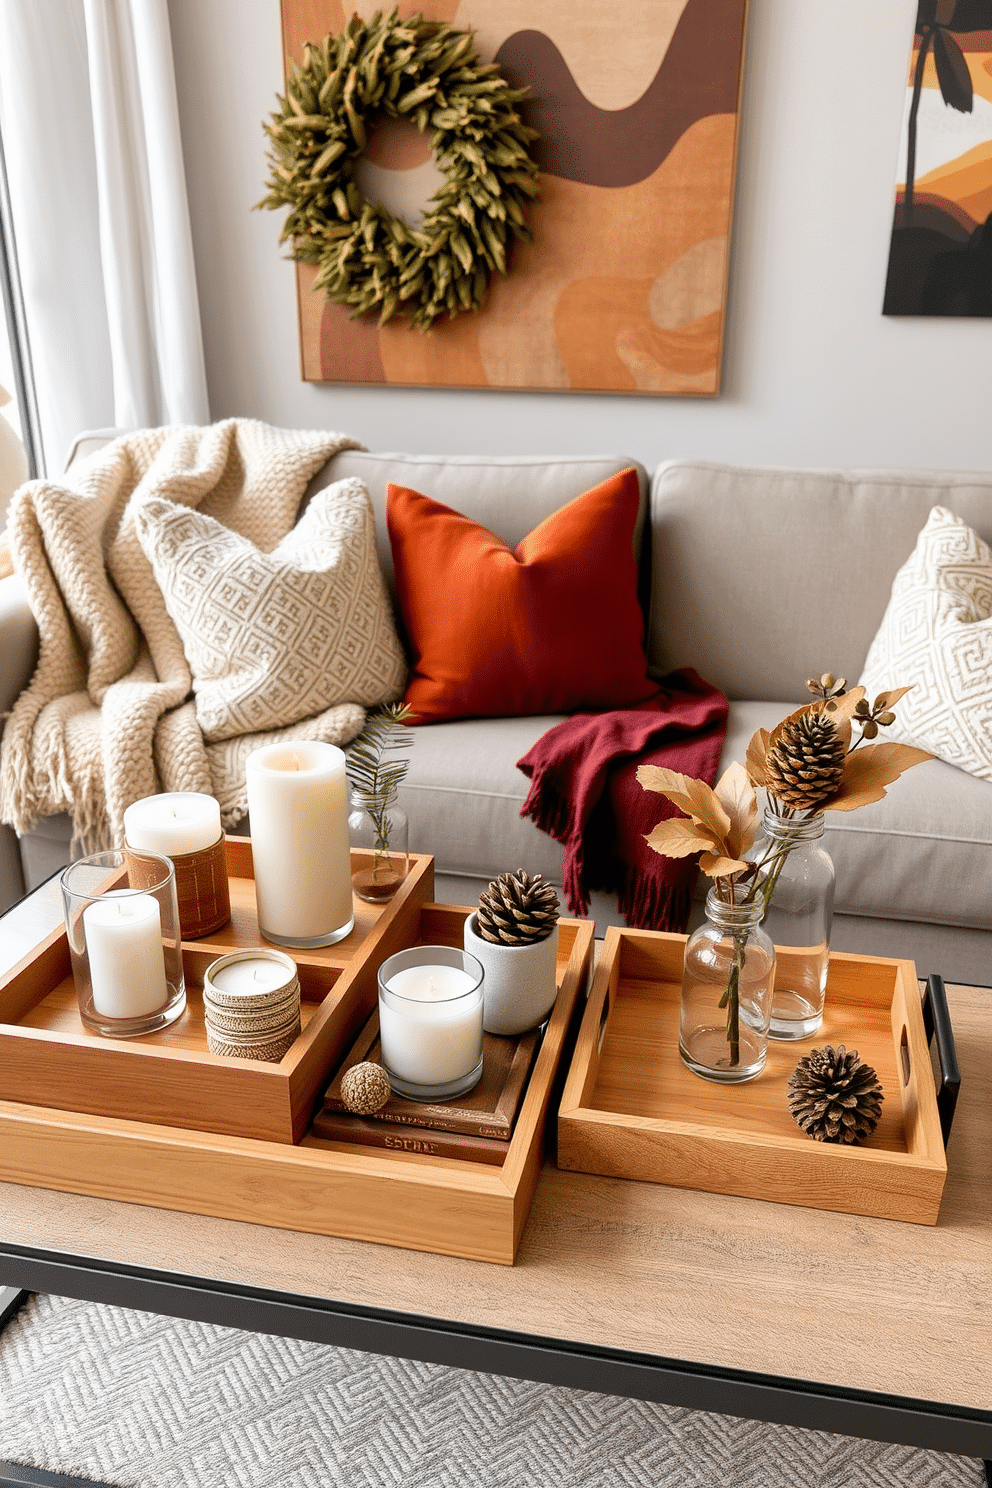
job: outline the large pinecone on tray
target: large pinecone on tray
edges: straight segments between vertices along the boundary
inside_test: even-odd
[[[480,897],[476,921],[478,933],[486,941],[514,946],[530,944],[547,938],[552,932],[559,917],[559,901],[555,889],[538,874],[531,877],[522,869],[515,873],[500,874]]]
[[[875,1069],[861,1061],[856,1050],[847,1051],[843,1044],[835,1048],[829,1044],[801,1058],[788,1083],[788,1101],[791,1113],[803,1131],[818,1141],[850,1144],[872,1135],[879,1121],[884,1097]]]
[[[841,783],[846,756],[846,746],[833,721],[818,710],[803,714],[786,724],[766,758],[766,782],[768,791],[785,805],[797,810],[814,810],[834,795]]]

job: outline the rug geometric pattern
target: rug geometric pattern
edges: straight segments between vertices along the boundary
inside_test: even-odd
[[[47,1296],[34,1296],[0,1335],[0,1459],[94,1479],[123,1488],[560,1488],[881,1488],[978,1488],[984,1481],[980,1461],[515,1380]]]

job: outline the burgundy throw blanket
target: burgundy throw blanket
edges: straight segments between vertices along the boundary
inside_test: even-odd
[[[572,914],[587,915],[591,890],[615,891],[629,927],[684,931],[697,871],[695,858],[672,860],[655,853],[643,839],[659,821],[678,814],[677,808],[656,792],[645,791],[635,779],[638,766],[653,763],[714,784],[727,728],[728,700],[688,668],[671,672],[660,682],[658,694],[634,708],[595,714],[577,714],[548,731],[517,764],[533,783],[521,813],[565,846],[564,892]]]

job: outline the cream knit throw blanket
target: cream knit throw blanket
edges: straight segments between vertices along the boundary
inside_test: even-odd
[[[344,744],[361,730],[365,713],[357,704],[344,704],[279,732],[249,735],[206,746],[190,699],[191,677],[181,641],[133,528],[133,504],[151,494],[204,511],[268,552],[291,530],[306,486],[333,453],[363,447],[338,433],[279,430],[256,421],[231,419],[208,427],[172,427],[123,435],[68,475],[65,483],[29,482],[14,497],[7,517],[11,548],[41,635],[37,671],[8,716],[0,747],[0,819],[25,833],[43,816],[70,811],[74,820],[73,850],[88,853],[121,843],[123,811],[130,802],[163,790],[203,791],[218,797],[225,826],[232,826],[245,814],[244,759],[253,747],[287,735]]]

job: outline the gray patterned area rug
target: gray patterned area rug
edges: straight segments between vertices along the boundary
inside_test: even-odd
[[[870,1488],[976,1488],[984,1482],[979,1461],[495,1377],[51,1297],[34,1297],[0,1335],[0,1458],[127,1488],[522,1488]]]

